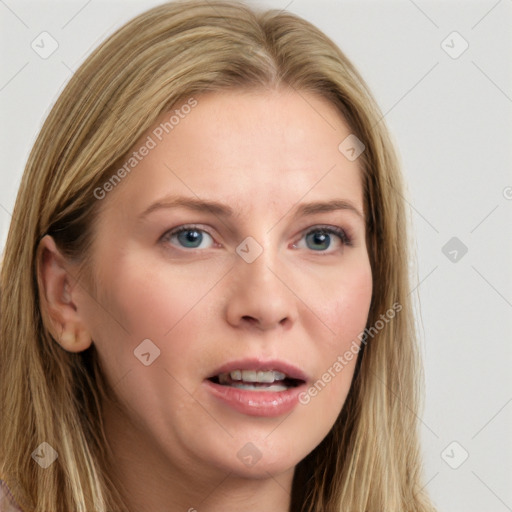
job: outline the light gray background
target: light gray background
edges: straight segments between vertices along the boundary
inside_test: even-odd
[[[334,39],[362,73],[380,105],[401,154],[406,179],[418,262],[414,284],[418,318],[426,376],[425,410],[420,414],[427,488],[441,512],[512,512],[512,351],[511,344],[512,322],[512,174],[510,170],[512,138],[512,0],[467,2],[413,0],[391,1],[342,1],[268,0],[249,3],[290,10],[310,20]],[[161,1],[32,1],[0,0],[1,65],[0,70],[1,149],[0,186],[0,249],[4,245],[19,182],[30,149],[48,111],[72,73],[97,44],[132,17]],[[44,30],[58,42],[58,49],[45,60],[30,47]],[[463,42],[449,35],[456,30],[470,47],[454,59],[443,48],[457,54]],[[452,237],[458,237],[456,253],[441,250]],[[469,249],[461,258],[460,242]]]

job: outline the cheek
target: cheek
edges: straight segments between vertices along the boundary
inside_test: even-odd
[[[180,269],[165,262],[149,262],[133,258],[117,261],[115,274],[99,283],[104,293],[99,304],[92,300],[89,318],[93,323],[93,339],[108,381],[122,402],[129,404],[132,411],[141,423],[145,422],[144,418],[159,416],[154,412],[161,409],[161,404],[170,402],[174,411],[186,414],[185,409],[198,405],[185,390],[194,391],[194,383],[189,382],[191,373],[183,361],[193,357],[198,352],[197,341],[201,339],[201,326],[210,291],[223,275],[223,271],[212,268],[199,279]],[[149,352],[149,364],[145,366],[142,354]]]
[[[315,383],[308,391],[310,398],[315,400],[321,409],[332,412],[331,418],[332,423],[341,409],[350,387],[361,343],[360,338],[366,326],[372,295],[372,276],[370,264],[359,266],[331,281],[332,285],[322,294],[324,307],[319,309],[331,331],[322,341],[321,356]],[[305,403],[309,397],[305,397]]]
[[[108,378],[113,383],[120,381],[129,371],[132,378],[138,371],[145,371],[144,379],[152,380],[157,373],[152,369],[160,367],[168,369],[173,374],[184,371],[176,361],[181,360],[181,356],[193,349],[190,340],[198,336],[197,330],[201,327],[196,311],[203,311],[209,292],[223,274],[213,269],[201,279],[191,279],[190,275],[165,263],[150,263],[132,260],[118,260],[115,273],[102,281],[100,286],[104,293],[99,303],[90,299],[90,311],[88,317],[92,336]],[[150,358],[158,354],[151,366],[145,367],[137,357],[135,352],[142,346],[150,348]],[[140,345],[147,338],[156,346],[150,344]],[[188,328],[184,334],[183,327]]]
[[[124,333],[128,332],[132,341],[146,338],[165,339],[205,298],[222,275],[221,271],[210,267],[208,272],[203,272],[200,277],[192,275],[178,266],[162,261],[153,262],[132,260],[120,263],[117,267],[115,276],[102,286],[109,290],[108,307],[117,323]]]
[[[332,321],[333,321],[337,332],[342,335],[343,339],[356,337],[366,326],[372,295],[372,275],[368,268],[357,272],[356,272],[347,279],[334,309]]]
[[[341,350],[361,333],[366,325],[372,297],[372,275],[370,263],[353,267],[342,273],[336,278],[331,279],[329,287],[325,289],[321,297],[318,297],[318,309],[331,331],[333,348]]]

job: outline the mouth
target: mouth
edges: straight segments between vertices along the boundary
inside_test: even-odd
[[[292,411],[299,401],[299,394],[305,389],[308,378],[303,372],[296,367],[283,361],[264,361],[256,359],[248,359],[240,361],[234,361],[219,368],[209,377],[205,380],[206,388],[210,394],[216,401],[231,409],[248,416],[271,417],[276,417]]]
[[[208,379],[212,383],[224,386],[227,386],[239,389],[257,391],[278,392],[285,391],[291,388],[295,388],[305,383],[304,380],[291,377],[285,373],[278,370],[255,370],[238,369],[228,372],[222,372]]]

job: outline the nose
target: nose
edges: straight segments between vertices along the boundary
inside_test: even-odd
[[[226,307],[226,318],[229,324],[238,328],[254,329],[262,331],[266,331],[278,328],[290,329],[297,317],[297,308],[296,297],[287,284],[290,279],[289,272],[285,272],[283,265],[279,263],[278,258],[271,254],[271,250],[263,250],[262,254],[250,264],[237,256],[235,267],[231,273],[231,285]]]

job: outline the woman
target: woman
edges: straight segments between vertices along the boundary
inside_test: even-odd
[[[48,117],[32,151],[22,181],[5,250],[1,279],[1,475],[5,503],[26,511],[252,510],[265,507],[276,511],[433,511],[423,491],[416,420],[419,366],[409,294],[406,225],[399,168],[382,117],[365,84],[343,53],[318,28],[286,12],[255,12],[239,3],[186,1],[165,4],[136,17],[103,43],[75,73]]]

